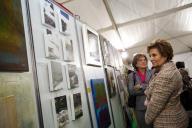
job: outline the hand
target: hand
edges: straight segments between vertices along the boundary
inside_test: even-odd
[[[147,106],[148,106],[149,102],[147,99],[147,97],[144,102],[144,105]]]
[[[137,91],[141,89],[142,88],[140,84],[138,84],[134,86],[134,91]]]

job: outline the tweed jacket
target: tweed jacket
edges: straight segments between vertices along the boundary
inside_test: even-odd
[[[179,96],[182,90],[183,82],[182,84],[182,79],[181,75],[173,62],[168,62],[162,66],[159,72],[155,74],[149,83],[149,85],[147,89],[146,90],[146,94],[147,98],[149,101],[145,115],[145,120],[147,124],[153,123],[154,128],[187,128],[188,122],[188,118],[186,113],[183,107],[180,102],[180,96]]]
[[[142,84],[141,79],[136,71],[129,74],[128,79],[129,77],[128,86],[128,91],[130,95],[135,95],[136,97],[136,108],[134,109],[139,110],[146,110],[146,106],[144,106],[144,102],[146,97],[144,93],[145,90],[148,85],[150,79],[152,74],[151,71],[152,70],[146,70],[146,76],[144,84],[143,82]],[[134,77],[135,77],[135,85],[138,84],[140,84],[142,88],[140,89],[142,90],[136,91],[138,92],[134,91],[133,87],[134,89]],[[132,75],[136,75],[134,76]]]

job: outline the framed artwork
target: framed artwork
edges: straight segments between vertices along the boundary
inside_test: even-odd
[[[65,95],[57,97],[55,97],[52,101],[53,108],[54,122],[56,127],[59,128],[64,128],[64,127],[68,122],[69,124],[69,116],[68,109],[67,100],[67,96]]]
[[[64,85],[62,84],[64,84],[63,79],[64,81],[63,74],[63,68],[61,62],[55,61],[50,61],[48,64],[48,73],[49,77],[50,91],[53,91],[62,89]]]
[[[103,54],[104,65],[111,65],[110,62],[110,56],[107,43],[108,43],[108,41],[102,37],[100,37],[101,46],[102,56]]]
[[[5,71],[12,72],[22,72],[29,71],[27,54],[26,45],[25,35],[23,21],[22,9],[20,0],[8,0],[10,1],[5,0],[1,0],[0,5],[0,45],[1,43],[0,50],[0,71],[7,72]]]
[[[67,81],[68,85],[67,83],[68,89],[72,89],[78,87],[79,87],[79,83],[78,72],[76,65],[70,64],[65,65],[66,68],[65,69],[67,77]]]
[[[91,28],[87,26],[84,25],[83,30],[84,45],[85,55],[85,60],[87,65],[101,66],[101,55],[100,51],[101,53],[100,49],[99,36],[97,32]]]
[[[115,96],[116,95],[116,91],[115,80],[114,69],[109,67],[107,68],[105,68],[106,75],[107,81],[107,86],[110,99],[111,98]]]
[[[114,63],[115,60],[114,59],[113,46],[109,43],[107,43],[107,47],[109,52],[110,63],[109,64],[111,65],[108,65],[114,67],[115,65],[115,61]]]
[[[81,93],[79,92],[77,93],[75,93],[71,94],[71,108],[72,120],[75,120],[83,116],[82,102],[81,97]]]
[[[97,122],[98,128],[108,128],[110,126],[111,122],[109,111],[109,109],[107,99],[105,88],[105,86],[104,79],[91,79],[91,86],[93,99],[95,111]]]
[[[68,18],[70,18],[69,15],[62,10],[59,10],[59,29],[62,34],[66,35],[70,35],[70,30],[71,30],[69,22],[70,19]]]
[[[56,22],[55,18],[56,19],[55,17],[54,4],[50,2],[52,1],[46,0],[41,0],[41,12],[42,24],[46,25],[47,26],[52,28],[56,28]]]
[[[45,57],[53,59],[59,59],[61,58],[62,48],[61,50],[61,45],[56,36],[51,30],[47,29],[46,28],[44,36],[45,46]]]
[[[73,43],[72,39],[64,38],[66,39],[62,39],[62,45],[63,51],[64,61],[74,61],[74,54]]]

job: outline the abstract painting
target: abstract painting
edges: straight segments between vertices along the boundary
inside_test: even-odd
[[[67,76],[67,80],[68,84],[66,85],[68,85],[68,89],[72,89],[78,87],[79,85],[78,71],[76,65],[71,64],[67,64],[65,67],[67,68],[65,68]]]
[[[70,29],[69,18],[70,18],[68,14],[61,10],[59,12],[59,28],[60,32],[64,34],[65,35],[70,35],[70,31],[71,27]]]
[[[0,45],[1,43],[0,50],[0,71],[9,71],[20,72],[27,71],[29,70],[28,63],[27,55],[26,44],[24,29],[22,12],[21,1],[19,0],[1,0],[0,3]]]
[[[68,122],[69,124],[69,117],[67,103],[67,97],[66,95],[62,95],[64,96],[55,97],[53,101],[53,106],[55,107],[52,107],[56,109],[52,111],[54,112],[53,113],[56,118],[55,125],[56,123],[57,128],[64,128],[64,127]]]
[[[91,28],[87,26],[84,26],[83,28],[83,32],[84,44],[85,56],[86,64],[88,65],[101,66],[101,60],[100,49],[100,45],[99,36],[97,32]]]
[[[107,67],[109,68],[105,68],[105,70],[107,77],[107,84],[109,96],[111,98],[116,95],[116,89],[115,82],[114,69],[112,68]]]
[[[53,3],[52,3],[48,0],[42,0],[41,7],[41,11],[42,23],[47,26],[53,28],[55,28],[56,27],[55,18],[54,6]]]
[[[73,61],[74,59],[74,55],[73,44],[72,39],[62,39],[62,43],[63,51],[64,61]]]
[[[77,92],[79,93],[75,93],[71,94],[71,106],[72,116],[72,120],[75,120],[83,116],[82,102],[81,97],[81,93]]]
[[[107,99],[105,88],[104,79],[91,79],[91,86],[93,99],[94,105],[96,116],[98,128],[108,128],[110,126],[111,122],[110,117],[108,104]]]
[[[55,34],[51,32],[53,31],[50,31],[52,30],[46,29],[44,36],[45,44],[45,57],[53,59],[60,59],[61,57],[61,52],[62,54],[61,49],[62,51],[61,46],[61,45],[58,40]]]
[[[56,61],[50,61],[48,64],[49,77],[50,87],[50,91],[53,91],[58,90],[63,88],[63,73],[62,64],[60,62]]]

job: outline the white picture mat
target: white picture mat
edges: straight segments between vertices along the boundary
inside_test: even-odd
[[[63,56],[64,61],[74,61],[74,53],[73,40],[69,38],[62,38],[62,42]]]
[[[71,34],[71,30],[70,17],[68,14],[61,10],[58,11],[59,25],[59,31],[66,36],[69,36]],[[62,23],[62,21],[65,22],[65,26],[66,24],[65,29],[66,29],[64,32],[63,28],[64,30],[63,26],[64,27]]]

